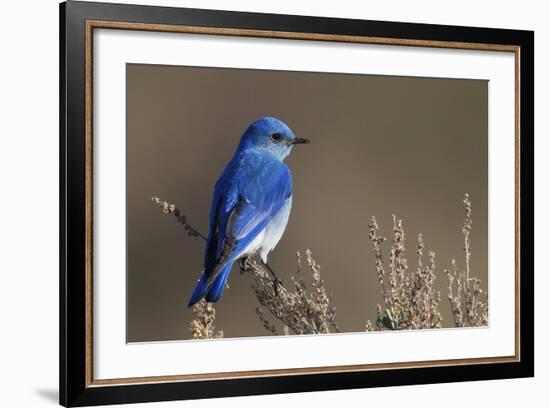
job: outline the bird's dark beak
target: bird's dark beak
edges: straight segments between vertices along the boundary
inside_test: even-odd
[[[301,138],[294,138],[291,142],[292,145],[297,144],[306,144],[310,143],[310,141],[309,139]]]

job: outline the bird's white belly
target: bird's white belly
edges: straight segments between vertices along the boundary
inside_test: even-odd
[[[267,257],[270,251],[272,251],[278,243],[285,231],[288,221],[292,203],[292,195],[285,202],[282,208],[266,227],[262,242],[259,248],[261,258],[265,262],[267,262]]]
[[[264,230],[256,236],[252,242],[241,252],[237,258],[241,258],[247,256],[252,255],[258,251],[263,261],[267,263],[267,256],[272,249],[276,246],[284,233],[289,218],[292,202],[292,196],[286,200],[284,205],[268,224]]]
[[[257,252],[261,245],[262,245],[266,231],[265,229],[261,232],[260,232],[236,258],[243,258],[243,257],[251,255]]]

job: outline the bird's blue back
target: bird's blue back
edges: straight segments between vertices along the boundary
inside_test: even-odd
[[[269,153],[253,148],[238,149],[234,156],[227,166],[216,184],[211,207],[209,231],[204,263],[206,273],[211,270],[220,254],[225,238],[223,231],[236,240],[237,247],[235,255],[247,245],[267,224],[273,215],[279,211],[292,191],[292,178],[288,166]],[[227,231],[228,220],[238,204],[241,208],[238,215],[232,223],[230,231]]]

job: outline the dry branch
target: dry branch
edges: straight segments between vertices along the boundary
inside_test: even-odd
[[[182,224],[185,230],[190,237],[199,237],[205,241],[207,240],[206,236],[202,234],[187,222],[187,216],[173,204],[169,203],[170,202],[160,200],[157,196],[152,197],[152,201],[159,206],[164,214],[169,215],[173,215],[180,224]]]
[[[311,334],[335,332],[339,331],[335,319],[336,310],[333,304],[332,297],[328,295],[320,274],[320,267],[313,258],[311,252],[306,250],[306,264],[312,275],[312,292],[308,293],[306,284],[303,278],[301,257],[298,252],[297,259],[298,267],[296,277],[292,277],[292,289],[287,289],[284,283],[278,280],[268,271],[264,265],[249,258],[243,259],[240,265],[241,273],[250,275],[253,279],[252,287],[261,306],[256,309],[261,324],[271,333],[277,334],[277,326],[270,321],[266,311],[283,325],[283,334]],[[191,323],[191,331],[194,338],[212,338],[214,331],[215,310],[212,304],[202,301],[192,308],[198,317]],[[173,204],[161,200],[157,197],[153,197],[152,201],[159,206],[164,214],[174,215],[177,221],[183,225],[189,236],[202,238],[206,242],[206,237],[188,223],[187,218],[184,213]]]
[[[449,278],[448,295],[456,327],[469,327],[484,326],[488,324],[488,297],[483,295],[483,291],[481,288],[481,280],[471,277],[470,263],[471,257],[471,243],[470,236],[472,228],[472,205],[468,194],[465,194],[463,202],[465,207],[465,218],[462,230],[464,241],[465,269],[461,271],[458,268],[454,259],[451,262],[450,269],[445,270]]]
[[[332,297],[328,295],[322,278],[320,274],[320,267],[313,258],[311,251],[306,250],[306,265],[312,275],[312,290],[309,294],[303,274],[302,257],[297,251],[297,269],[295,275],[291,277],[292,284],[290,290],[284,286],[278,286],[258,262],[248,259],[241,263],[241,273],[250,273],[253,279],[252,287],[260,304],[256,311],[264,327],[273,334],[278,334],[276,325],[271,322],[265,312],[269,311],[271,315],[283,324],[283,334],[313,334],[339,332],[336,322],[336,310],[334,306]]]
[[[440,328],[442,319],[438,307],[440,299],[440,293],[434,289],[435,275],[435,253],[431,251],[428,254],[428,262],[424,266],[424,243],[422,235],[418,234],[416,251],[417,259],[417,267],[414,272],[409,269],[405,253],[406,235],[402,220],[393,215],[393,237],[389,255],[389,263],[387,272],[384,263],[384,258],[382,250],[382,245],[387,239],[379,235],[379,226],[374,216],[369,224],[369,238],[373,246],[375,258],[375,266],[382,292],[384,304],[377,306],[377,316],[376,325],[379,330],[389,329],[393,330],[410,329]],[[371,332],[374,328],[371,322],[367,321],[366,330]]]
[[[369,319],[364,327],[366,331],[378,330],[423,329],[443,327],[439,306],[441,298],[439,291],[435,290],[436,269],[435,252],[428,251],[426,261],[424,240],[422,234],[418,234],[416,248],[416,269],[409,268],[405,252],[406,235],[402,220],[393,215],[393,234],[386,268],[382,246],[387,239],[379,234],[379,226],[374,216],[369,223],[369,239],[373,247],[375,259],[375,268],[381,290],[383,305],[377,305],[377,318],[374,326]],[[311,288],[309,292],[304,278],[301,254],[297,252],[297,269],[288,286],[275,278],[265,265],[251,258],[242,259],[240,266],[241,273],[251,276],[253,289],[260,305],[256,310],[259,319],[266,330],[274,334],[311,334],[339,332],[333,298],[329,296],[320,273],[320,267],[313,258],[311,251],[307,250],[305,264],[311,275]],[[446,272],[449,280],[448,295],[456,327],[488,325],[488,301],[481,288],[481,280],[471,277],[470,261],[472,256],[470,235],[472,228],[471,203],[467,193],[463,202],[467,211],[462,229],[464,240],[465,268],[460,272],[454,259]],[[215,312],[213,305],[203,300],[192,308],[196,315],[190,326],[193,338],[214,338],[223,336],[223,332],[214,328]],[[184,227],[189,236],[202,238],[206,242],[206,237],[188,223],[186,215],[174,205],[153,196],[152,201],[159,206],[164,214],[173,215]]]
[[[192,307],[192,310],[195,314],[195,319],[190,323],[190,327],[189,329],[194,339],[204,339],[223,338],[223,330],[216,330],[215,324],[214,324],[216,312],[212,304],[207,302],[202,299]]]

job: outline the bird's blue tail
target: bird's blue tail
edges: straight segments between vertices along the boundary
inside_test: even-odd
[[[227,280],[229,276],[232,266],[232,262],[225,266],[225,267],[209,289],[205,296],[205,300],[209,302],[217,302],[220,298],[225,288]]]
[[[207,302],[217,302],[220,298],[226,285],[227,280],[229,276],[232,266],[232,262],[226,265],[223,269],[218,277],[213,282],[209,288],[206,284],[206,280],[204,272],[194,290],[188,303],[189,308],[190,307],[197,303],[204,297]]]

